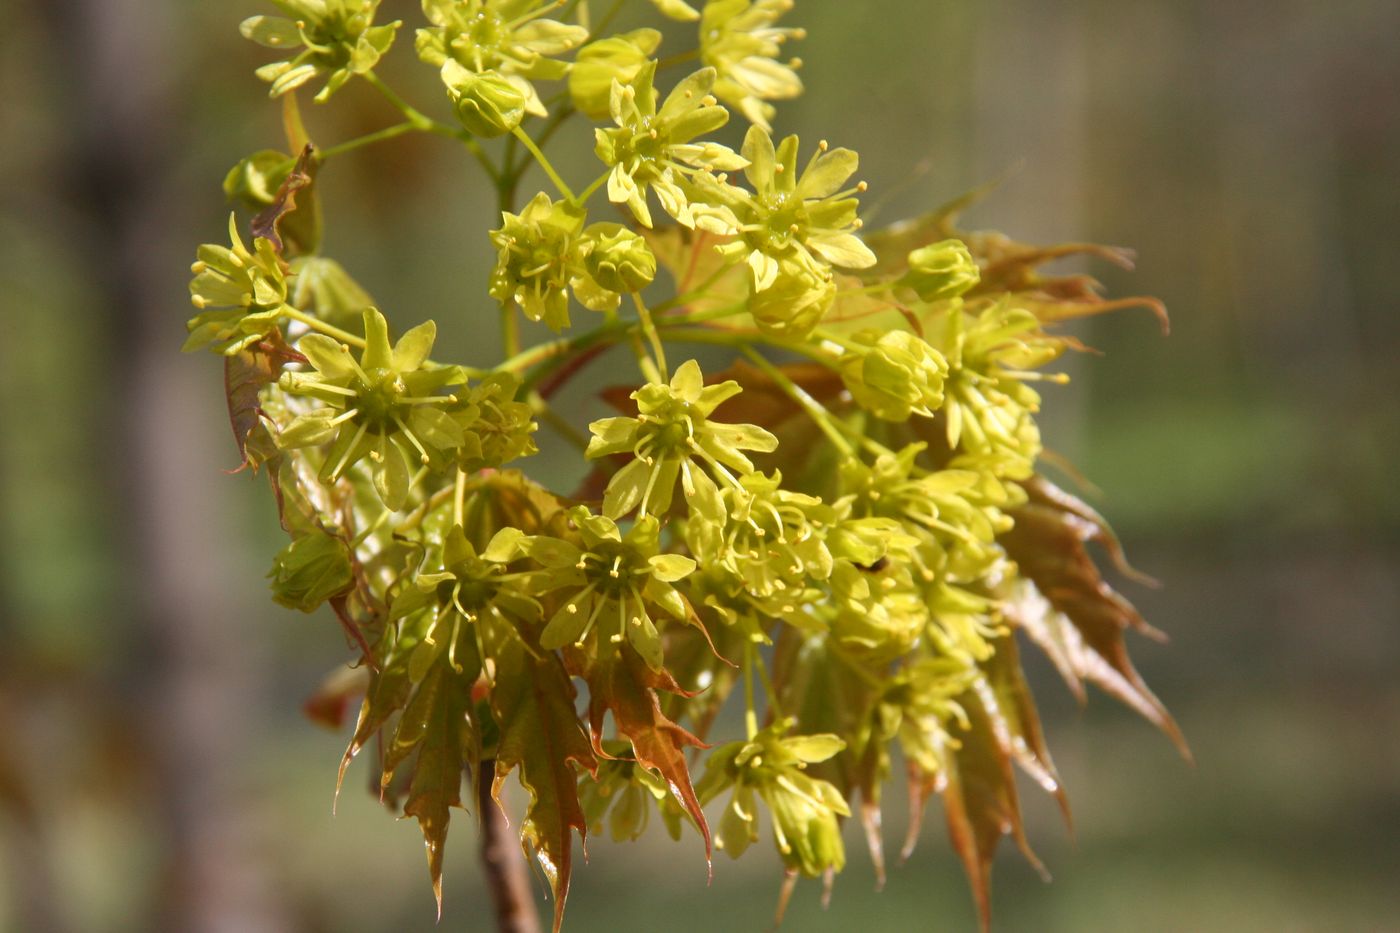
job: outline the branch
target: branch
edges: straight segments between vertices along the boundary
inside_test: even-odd
[[[480,856],[494,907],[499,933],[541,933],[539,917],[530,888],[523,853],[491,791],[491,782],[482,776],[495,773],[495,761],[488,760],[481,763],[477,780],[477,805],[481,823],[481,843]]]

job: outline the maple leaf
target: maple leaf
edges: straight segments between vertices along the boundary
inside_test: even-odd
[[[1123,633],[1130,628],[1157,640],[1164,637],[1147,623],[1138,611],[1105,581],[1085,546],[1092,541],[1104,547],[1113,561],[1123,564],[1121,548],[1105,521],[1088,505],[1039,476],[1022,484],[1028,495],[1027,503],[1011,512],[1015,526],[999,539],[1035,590],[1025,589],[1007,608],[1008,618],[1042,648],[1082,700],[1081,682],[1091,681],[1162,729],[1188,761],[1192,757],[1181,731],[1160,700],[1150,690],[1130,661]]]
[[[593,748],[600,757],[609,757],[603,748],[603,724],[605,716],[611,712],[618,733],[629,741],[638,763],[664,780],[672,795],[690,817],[704,838],[707,863],[713,853],[710,830],[692,783],[685,757],[686,747],[705,748],[710,746],[663,714],[658,691],[687,695],[667,670],[653,671],[629,644],[624,643],[610,656],[597,659],[584,673],[590,692],[588,716]]]
[[[520,769],[520,781],[531,797],[521,827],[521,841],[533,850],[555,896],[554,931],[560,930],[569,887],[572,864],[572,829],[586,841],[587,820],[578,797],[578,778],[571,762],[597,776],[597,760],[574,707],[576,692],[560,660],[553,652],[534,657],[518,639],[510,636],[491,651],[496,670],[490,697],[491,707],[500,730],[492,793],[499,805],[502,784],[513,769]]]
[[[462,807],[461,782],[464,770],[474,771],[480,757],[479,718],[473,710],[472,691],[482,669],[474,635],[465,629],[457,634],[456,646],[431,642],[422,636],[428,629],[406,626],[401,634],[388,627],[378,647],[354,733],[341,761],[336,788],[337,797],[352,759],[398,715],[392,738],[387,742],[379,765],[381,799],[393,800],[390,787],[401,768],[410,761],[403,815],[416,817],[423,832],[432,885],[440,917],[442,902],[442,865],[451,807]]]
[[[1101,282],[1087,274],[1046,275],[1039,268],[1055,260],[1082,255],[1093,256],[1125,269],[1133,269],[1133,252],[1124,248],[1088,243],[1069,243],[1046,246],[1023,244],[995,231],[966,232],[958,228],[960,214],[994,188],[994,184],[977,189],[925,215],[863,234],[868,245],[876,252],[881,262],[862,273],[867,282],[897,278],[906,271],[909,252],[944,239],[955,238],[965,242],[980,268],[980,282],[963,296],[967,302],[998,300],[1010,295],[1015,305],[1034,312],[1045,324],[1135,307],[1150,310],[1157,318],[1165,334],[1170,328],[1165,305],[1155,297],[1137,296],[1109,300],[1103,297]]]
[[[980,665],[986,676],[979,684],[985,705],[1000,721],[999,739],[1005,749],[1020,767],[1048,793],[1056,798],[1067,825],[1072,829],[1072,819],[1067,798],[1045,741],[1037,708],[1023,672],[1019,656],[1019,647],[1014,636],[1007,634],[993,641],[994,654]]]
[[[283,225],[291,214],[300,220],[304,214],[309,217],[314,211],[313,207],[298,212],[298,197],[308,200],[312,194],[314,179],[318,166],[314,148],[308,141],[301,149],[293,168],[280,185],[271,203],[252,219],[250,232],[255,239],[261,237],[269,240],[280,256],[284,251],[313,252],[316,245],[315,239],[305,243],[306,238],[319,236],[319,231],[300,230],[297,237],[289,235],[285,244]]]
[[[743,304],[749,295],[748,274],[743,266],[731,263],[713,248],[731,239],[713,233],[669,225],[658,230],[646,229],[641,230],[660,266],[668,271],[674,280],[676,295],[692,295],[682,308],[687,312],[695,314]],[[752,326],[752,318],[742,314],[740,318]]]
[[[983,933],[990,929],[990,877],[994,851],[1003,836],[1012,835],[1023,854],[1046,880],[1048,875],[1025,838],[1012,761],[1005,742],[1005,725],[995,708],[986,705],[983,691],[972,689],[958,699],[968,718],[967,728],[957,735],[957,744],[945,743],[941,771],[933,782],[916,767],[911,769],[911,782],[925,798],[931,785],[941,790],[950,839],[962,862],[972,887]]]
[[[224,363],[225,392],[229,417],[240,457],[240,465],[231,472],[236,473],[246,468],[256,469],[279,454],[276,444],[263,422],[260,394],[263,387],[277,381],[285,364],[290,362],[305,363],[307,358],[286,344],[280,331],[273,330],[257,343],[234,355],[226,357]]]
[[[428,673],[401,715],[393,742],[386,753],[382,781],[392,780],[395,769],[410,753],[416,753],[403,810],[404,815],[417,817],[424,839],[439,919],[442,911],[442,867],[451,807],[462,808],[461,787],[464,766],[474,771],[480,748],[471,712],[471,690],[480,666],[460,674],[443,658]]]

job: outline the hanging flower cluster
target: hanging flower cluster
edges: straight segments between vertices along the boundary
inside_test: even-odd
[[[288,152],[265,148],[239,162],[224,181],[228,198],[256,213],[245,237],[236,213],[226,242],[198,247],[186,348],[223,355],[231,418],[245,463],[269,474],[289,542],[268,574],[276,602],[307,612],[330,603],[363,676],[331,680],[361,708],[342,766],[372,747],[384,799],[420,822],[439,899],[446,832],[463,780],[519,778],[529,794],[518,830],[556,892],[556,931],[564,913],[575,832],[636,838],[654,810],[669,830],[739,858],[767,830],[790,877],[831,877],[846,865],[841,822],[858,814],[882,872],[880,801],[898,749],[917,809],[937,792],[981,904],[995,841],[1010,832],[1024,848],[1013,765],[1064,799],[1018,659],[1025,644],[1040,646],[1074,686],[1092,680],[1181,740],[1170,717],[1127,660],[1123,632],[1148,626],[1098,574],[1088,542],[1122,554],[1101,517],[1039,474],[1038,383],[1065,380],[1043,368],[1080,343],[1055,331],[1059,322],[1115,308],[1086,276],[1053,277],[1037,267],[1064,252],[961,231],[951,210],[873,231],[862,226],[857,153],[821,142],[802,159],[797,136],[773,136],[777,105],[803,89],[785,46],[804,32],[778,23],[792,0],[652,0],[653,25],[617,32],[595,3],[536,0],[425,0],[415,51],[441,77],[440,119],[408,103],[375,73],[400,24],[374,24],[378,0],[272,0],[285,16],[254,16],[241,27],[248,38],[292,56],[258,71],[287,102]],[[413,132],[433,133],[481,164],[498,197],[499,221],[475,246],[496,261],[466,324],[479,336],[499,322],[502,361],[484,370],[433,360],[438,325],[428,319],[392,338],[389,319],[322,246],[319,176],[346,152]],[[321,103],[353,76],[382,93],[404,121],[322,149],[305,136],[295,91],[319,77]],[[601,358],[623,366],[584,432],[553,404],[573,376]],[[577,487],[551,488],[526,473],[541,425],[571,446]],[[554,166],[544,148],[573,121],[584,162]],[[718,735],[725,704],[743,706],[744,734]],[[727,349],[732,360],[704,368],[682,346]],[[688,753],[709,741],[702,778],[693,781]],[[519,197],[533,167],[551,187]],[[724,135],[733,110],[749,124],[744,134]]]

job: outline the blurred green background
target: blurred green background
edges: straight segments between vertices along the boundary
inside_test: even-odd
[[[1047,886],[1013,853],[997,860],[995,928],[1008,931],[1400,931],[1400,381],[1395,273],[1400,244],[1400,6],[1392,0],[1082,0],[1073,3],[807,0],[788,19],[805,27],[806,97],[781,110],[777,128],[859,149],[876,225],[919,213],[1002,174],[1007,178],[967,219],[1030,241],[1088,240],[1136,247],[1135,273],[1091,266],[1116,294],[1157,294],[1173,312],[1169,339],[1140,311],[1095,321],[1077,332],[1107,356],[1072,360],[1073,386],[1048,392],[1045,437],[1089,476],[1136,564],[1167,585],[1125,590],[1173,642],[1132,646],[1147,679],[1181,720],[1199,763],[1184,765],[1164,738],[1101,695],[1081,711],[1039,658],[1028,662],[1077,819],[1072,840],[1049,802],[1026,785],[1031,840],[1057,878]],[[300,701],[346,650],[335,623],[272,606],[261,579],[280,536],[262,481],[221,472],[234,464],[216,360],[179,355],[193,246],[223,235],[222,173],[242,154],[281,143],[277,111],[250,72],[267,58],[235,29],[259,4],[164,0],[23,0],[5,4],[0,33],[0,787],[0,931],[366,931],[434,929],[434,912],[417,827],[394,823],[369,796],[358,764],[333,819],[330,796],[344,739],[302,719]],[[494,304],[484,294],[492,200],[465,154],[438,138],[403,138],[327,166],[328,245],[402,325],[432,315],[444,330],[444,355],[490,365],[496,345]],[[631,848],[596,839],[575,876],[568,931],[764,930],[781,875],[763,846],[739,864],[721,857],[709,889],[699,845],[650,836]],[[972,903],[934,812],[918,852],[878,896],[859,839],[827,913],[814,883],[797,888],[788,929],[974,930]],[[443,930],[488,928],[470,817],[454,820]],[[307,110],[313,137],[331,143],[394,121],[381,99],[352,83],[326,108]],[[447,111],[405,34],[380,71],[435,114]],[[572,474],[548,449],[531,469],[562,483]],[[563,401],[570,417],[585,418],[596,404],[581,390]],[[384,0],[383,16],[419,20],[414,2]],[[890,843],[902,832],[901,791],[891,788]],[[591,158],[575,125],[560,150]]]

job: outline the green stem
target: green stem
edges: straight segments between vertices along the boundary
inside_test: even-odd
[[[649,382],[658,384],[666,381],[652,358],[648,353],[640,333],[634,330],[630,334],[632,348],[643,377]]]
[[[595,36],[603,34],[622,8],[624,0],[615,0],[612,6],[599,22],[593,27],[591,36]]]
[[[827,637],[825,644],[828,653],[841,662],[860,678],[863,682],[879,691],[883,691],[887,684],[868,670],[859,662],[838,645],[833,638]]]
[[[694,49],[687,52],[680,53],[663,58],[657,62],[657,71],[698,59],[700,55],[699,49]]]
[[[519,322],[514,304],[507,303],[502,305],[500,312],[500,321],[503,349],[507,357],[512,357],[519,353],[521,348],[519,329]]]
[[[358,148],[397,137],[411,131],[420,131],[420,127],[412,121],[406,121],[368,134],[363,135],[324,149],[319,151],[318,157],[323,160],[351,151]]]
[[[528,396],[528,401],[534,413],[538,417],[550,427],[562,438],[581,451],[586,451],[589,445],[589,439],[566,419],[559,415],[537,391],[531,391]]]
[[[847,350],[857,350],[862,349],[860,346],[847,338],[833,332],[826,328],[819,327],[813,330],[812,335],[815,339],[832,343],[837,345]]]
[[[570,201],[577,203],[574,193],[558,174],[547,158],[522,127],[517,126],[512,133],[530,153],[545,172],[560,194]]]
[[[465,503],[465,495],[467,476],[465,472],[459,467],[456,472],[453,493],[453,517],[455,525],[460,526],[464,523]]]
[[[610,169],[601,175],[577,196],[575,203],[581,206],[586,203],[601,186],[606,183],[611,173]]]
[[[367,347],[364,339],[354,334],[329,324],[314,316],[288,305],[283,304],[280,312],[287,317],[305,324],[312,329],[331,337],[343,343],[361,349]]]
[[[654,310],[659,313],[675,307],[683,306],[696,299],[703,296],[717,280],[734,267],[726,264],[721,264],[714,272],[699,285],[682,294],[673,297],[658,304]]]
[[[758,722],[755,704],[753,677],[754,658],[756,651],[752,641],[746,640],[745,645],[743,663],[743,671],[746,707],[745,714],[745,722],[747,738],[752,741],[756,736],[758,731]]]
[[[669,372],[662,342],[658,334],[650,312],[641,298],[639,293],[633,292],[631,297],[638,312],[643,330],[651,344],[655,359],[662,377],[662,381],[669,381]]]
[[[746,344],[741,347],[741,352],[780,386],[808,415],[840,452],[847,457],[854,457],[856,452],[837,426],[835,417],[814,398],[752,347]]]
[[[376,89],[418,129],[429,132],[459,141],[468,149],[481,165],[493,182],[499,184],[500,173],[495,165],[474,137],[465,131],[440,122],[429,117],[409,104],[381,80],[372,70],[363,75]]]
[[[768,671],[767,667],[759,650],[755,647],[754,652],[757,663],[757,668],[760,680],[763,686],[773,719],[781,720],[783,715],[777,692]]]

